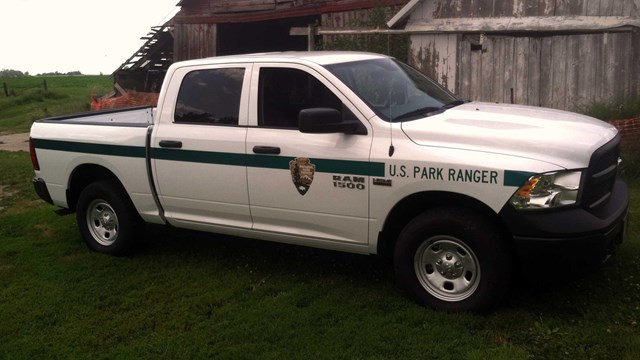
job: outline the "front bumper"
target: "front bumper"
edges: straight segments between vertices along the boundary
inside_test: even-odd
[[[623,241],[626,225],[628,221],[628,187],[621,181],[616,181],[607,203],[596,211],[590,212],[580,207],[551,211],[518,211],[508,203],[500,213],[505,224],[513,236],[517,259],[523,271],[534,270],[540,274],[545,270],[559,273],[589,271],[608,258]]]

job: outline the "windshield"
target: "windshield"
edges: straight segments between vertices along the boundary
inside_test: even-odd
[[[379,117],[386,121],[401,121],[412,120],[430,115],[444,110],[463,102],[456,99],[454,95],[431,79],[415,69],[394,59],[386,58],[328,65],[325,67],[342,81],[376,112]]]

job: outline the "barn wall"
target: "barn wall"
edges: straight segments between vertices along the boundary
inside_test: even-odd
[[[464,17],[474,18],[491,17],[514,17],[537,16],[640,16],[640,1],[636,0],[424,0],[414,13],[418,18],[425,19],[457,18]]]
[[[575,110],[597,101],[608,101],[640,94],[640,32],[636,28],[619,32],[564,33],[554,32],[486,33],[482,34],[460,33],[437,34],[417,33],[411,35],[410,60],[412,64],[464,99],[495,102],[509,102],[571,110]],[[457,18],[529,16],[638,16],[639,0],[541,0],[535,1],[473,0],[425,1],[411,15],[409,23],[437,18]]]
[[[217,54],[217,24],[174,24],[174,60],[179,61],[216,56]]]

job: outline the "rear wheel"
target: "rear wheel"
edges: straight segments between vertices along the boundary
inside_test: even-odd
[[[399,235],[394,255],[394,265],[397,281],[418,303],[435,308],[456,311],[484,311],[493,307],[501,300],[508,289],[510,278],[510,258],[500,232],[481,216],[467,210],[458,208],[436,208],[423,213],[411,221]]]
[[[139,240],[142,228],[142,221],[130,200],[125,190],[116,181],[100,181],[89,185],[81,192],[77,202],[76,215],[80,233],[89,247],[96,251],[113,255],[122,255],[128,253]]]

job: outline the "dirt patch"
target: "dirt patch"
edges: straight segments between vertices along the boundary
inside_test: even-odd
[[[0,134],[0,150],[9,151],[29,151],[29,133],[19,133],[15,134]]]

